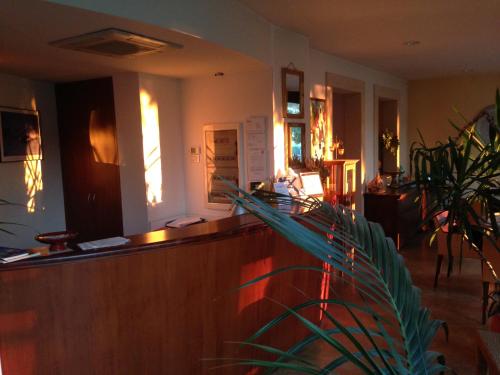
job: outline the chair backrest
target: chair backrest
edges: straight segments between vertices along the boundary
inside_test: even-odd
[[[500,253],[495,247],[489,240],[483,238],[483,244],[482,248],[483,254],[486,259],[490,264],[496,274],[496,278],[500,278]],[[483,265],[482,278],[483,281],[492,282],[496,281],[490,269],[487,265]],[[500,237],[497,241],[497,246],[500,246]]]
[[[463,258],[480,259],[480,257],[476,251],[472,249],[468,241],[464,239],[462,235],[458,233],[453,233],[451,239],[451,255],[455,257],[463,256]],[[437,240],[438,254],[443,255],[448,255],[448,250],[447,239],[448,233],[442,230],[437,233]]]

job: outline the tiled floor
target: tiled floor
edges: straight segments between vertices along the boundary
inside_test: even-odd
[[[460,273],[457,265],[450,278],[446,278],[446,266],[443,262],[441,275],[437,289],[433,289],[433,278],[435,270],[435,250],[428,247],[422,240],[406,248],[402,252],[415,284],[422,289],[422,303],[431,309],[433,317],[448,322],[450,334],[448,343],[442,334],[438,334],[431,349],[441,352],[445,355],[448,366],[458,374],[475,374],[476,362],[475,355],[476,351],[475,334],[476,330],[484,327],[481,323],[481,296],[482,292],[480,260],[468,259],[463,259],[462,269]]]
[[[431,309],[433,318],[444,320],[448,323],[450,334],[448,343],[442,330],[439,332],[434,341],[431,350],[439,351],[445,355],[447,365],[457,374],[474,374],[476,369],[475,349],[476,351],[475,336],[476,330],[483,327],[481,323],[481,296],[480,263],[476,260],[463,259],[461,273],[456,265],[454,274],[448,279],[446,275],[446,260],[443,264],[438,288],[433,290],[433,281],[435,269],[436,250],[428,247],[424,239],[419,239],[404,248],[401,252],[410,271],[414,282],[422,291],[422,303]],[[319,345],[308,350],[307,357],[319,365],[323,365],[335,358],[335,354],[325,345]],[[359,370],[346,368],[338,372],[341,374],[357,374]],[[282,371],[280,375],[291,374],[293,372]]]

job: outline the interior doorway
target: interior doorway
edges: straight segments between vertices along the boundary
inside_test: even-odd
[[[338,150],[332,149],[332,159],[354,159],[359,161],[356,164],[356,169],[354,199],[354,203],[352,207],[359,211],[363,211],[363,202],[362,198],[364,169],[363,140],[363,112],[364,90],[364,82],[330,73],[327,73],[327,91],[330,109],[329,114],[331,123],[333,142],[333,146],[338,145]]]
[[[374,86],[374,120],[375,148],[377,157],[377,169],[381,176],[391,176],[391,180],[396,181],[402,171],[400,169],[400,156],[401,152],[400,148],[400,92],[397,90],[380,86]]]
[[[398,159],[399,149],[399,137],[398,120],[399,116],[398,111],[398,100],[380,97],[378,100],[378,105],[379,143],[378,162],[380,175],[389,174],[391,175],[399,172],[399,163]]]

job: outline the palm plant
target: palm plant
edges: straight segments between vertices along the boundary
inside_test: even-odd
[[[0,221],[0,233],[6,233],[4,234],[14,235],[14,233],[8,229],[7,228],[7,227],[12,226],[25,226],[22,224],[17,223],[13,222],[5,221]],[[18,206],[23,207],[22,205],[13,203],[6,200],[0,198],[0,207],[5,206]]]
[[[412,143],[410,155],[416,183],[420,192],[420,197],[426,199],[427,215],[424,222],[431,221],[440,211],[447,211],[447,216],[442,225],[448,224],[448,252],[451,253],[451,236],[458,233],[473,246],[481,255],[479,238],[490,242],[499,250],[496,239],[500,236],[495,214],[500,210],[500,127],[499,123],[500,113],[500,95],[497,89],[496,96],[496,105],[494,118],[489,125],[489,134],[483,135],[479,134],[476,128],[477,118],[471,122],[465,120],[465,125],[462,129],[451,121],[451,125],[458,131],[457,137],[449,137],[446,143],[439,142],[436,146],[428,147],[420,134],[421,141]],[[431,244],[440,228],[437,227],[431,237]]]
[[[268,224],[271,228],[308,253],[324,262],[327,268],[303,266],[299,265],[278,269],[250,281],[240,287],[244,288],[280,273],[299,269],[331,275],[331,284],[340,279],[355,289],[357,293],[354,300],[335,297],[312,299],[294,307],[285,307],[285,311],[260,329],[241,345],[253,347],[275,356],[274,360],[244,359],[231,361],[236,364],[264,367],[271,373],[284,368],[295,372],[320,375],[334,373],[349,362],[365,374],[434,374],[444,371],[443,358],[439,353],[429,351],[429,345],[443,322],[430,319],[430,311],[420,305],[420,290],[413,285],[409,272],[391,239],[386,238],[380,225],[369,222],[361,215],[342,206],[335,206],[310,198],[306,200],[260,191],[254,196],[234,187],[232,197],[236,203]],[[258,338],[290,317],[294,317],[310,331],[310,335],[284,350],[258,343]],[[338,354],[323,366],[311,363],[304,355],[304,350],[321,342],[330,347]],[[305,309],[319,308],[324,316],[324,324],[318,325],[304,317]],[[290,208],[300,208],[301,214],[290,214]],[[338,309],[342,310],[348,319],[340,317]],[[279,210],[276,206],[286,207],[286,213]]]

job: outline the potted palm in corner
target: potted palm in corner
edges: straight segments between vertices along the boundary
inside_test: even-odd
[[[12,226],[25,226],[22,224],[17,223],[13,222],[5,221],[0,221],[0,232],[5,234],[14,235],[14,233],[5,227]],[[10,202],[4,199],[0,199],[0,207],[5,206],[15,206],[24,207],[22,205]]]
[[[496,105],[481,112],[474,120],[469,122],[464,119],[465,124],[461,128],[452,122],[451,123],[458,133],[444,142],[439,142],[433,146],[428,146],[420,133],[421,140],[412,144],[410,154],[412,168],[421,199],[426,201],[426,216],[424,223],[437,217],[441,212],[445,212],[441,226],[446,225],[449,229],[446,237],[448,254],[451,255],[452,247],[452,236],[458,235],[475,250],[483,262],[483,266],[488,267],[496,283],[496,291],[500,285],[498,277],[500,269],[494,269],[494,264],[489,260],[485,248],[492,249],[489,256],[497,258],[500,254],[498,216],[500,209],[500,96],[497,88],[496,95]],[[438,224],[431,236],[431,244],[440,229]],[[451,260],[448,267],[450,272],[452,265]]]

